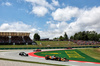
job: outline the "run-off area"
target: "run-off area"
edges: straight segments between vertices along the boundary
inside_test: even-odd
[[[52,56],[53,55],[64,58],[64,57],[70,60],[74,60],[83,61],[96,62],[100,62],[100,60],[95,59],[87,55],[76,49],[74,50],[65,50],[51,51],[39,52],[35,53],[35,55],[42,56],[46,57],[44,56],[47,55],[51,55]]]
[[[86,58],[80,55],[80,54],[75,51],[65,51],[65,52],[68,56],[70,58]]]

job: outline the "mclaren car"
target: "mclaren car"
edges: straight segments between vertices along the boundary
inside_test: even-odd
[[[63,62],[68,61],[69,61],[69,59],[58,57],[57,58],[54,54],[54,56],[46,55],[45,58],[47,60],[52,60],[61,61],[65,61]]]

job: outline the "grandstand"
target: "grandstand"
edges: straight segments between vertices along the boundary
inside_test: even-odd
[[[30,34],[31,33],[19,32],[0,32],[0,45],[35,45],[37,43],[33,41],[32,41],[29,36]]]

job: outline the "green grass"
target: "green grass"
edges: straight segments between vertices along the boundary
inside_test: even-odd
[[[100,49],[96,48],[95,49],[91,48],[89,49],[77,49],[80,51],[91,57],[96,58],[94,59],[100,60]]]
[[[66,41],[36,41],[37,43],[37,45],[0,45],[0,48],[27,48],[25,49],[30,48],[35,48],[48,47],[75,47],[88,46],[100,46],[100,45],[78,45],[72,42]],[[40,45],[41,42],[42,45]]]
[[[34,48],[39,47],[60,47],[71,46],[75,43],[71,42],[65,41],[36,41],[37,43],[37,45],[0,45],[0,48],[33,48],[36,47]],[[41,42],[42,46],[40,44]],[[68,43],[69,43],[69,44],[68,45]]]
[[[90,56],[89,56],[86,54],[76,49],[74,50],[65,50],[53,51],[39,52],[34,54],[41,56],[49,55],[53,56],[51,55],[56,55],[56,56],[64,58],[65,57],[70,60],[74,60],[85,61],[96,62],[100,62],[100,60],[93,58]],[[98,58],[100,58],[99,56]],[[100,54],[99,53],[99,55],[100,55]]]
[[[37,45],[5,45],[7,46],[3,45],[0,45],[0,48],[3,48],[1,47],[6,48],[13,48],[13,47],[15,48],[20,47],[18,48],[22,47],[21,48],[25,47],[23,48],[32,47],[60,47],[71,46],[78,45],[73,43],[74,42],[62,41],[36,41]],[[42,45],[40,45],[41,42]]]
[[[93,45],[79,45],[75,43],[67,41],[36,41],[38,45],[39,46],[40,46],[40,42],[41,43],[43,47],[48,47],[49,44],[49,47],[75,47],[79,46],[77,47],[84,46],[95,46]],[[100,45],[94,45],[96,46],[100,46]]]
[[[39,47],[37,45],[0,45],[0,48],[28,48]]]
[[[73,43],[74,42],[64,41],[36,41],[39,46],[41,42],[42,46],[49,47],[47,46],[52,47],[60,47],[71,46],[78,45]]]

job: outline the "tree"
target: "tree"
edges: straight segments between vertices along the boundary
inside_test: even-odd
[[[53,38],[54,41],[58,41],[59,38],[55,38],[57,37]]]
[[[73,34],[75,35],[70,37],[72,40],[74,37],[74,40],[84,40],[89,41],[87,40],[94,41],[98,41],[100,37],[100,35],[94,31],[82,31],[84,32],[80,32]]]
[[[59,38],[60,41],[63,41],[64,38],[61,36]]]
[[[74,39],[74,36],[71,36],[70,39]]]
[[[100,34],[98,34],[98,41],[100,41]]]
[[[79,34],[75,33],[74,38],[74,40],[78,40],[78,36],[77,35]]]
[[[68,40],[68,35],[67,37],[66,31],[64,35],[64,40]]]
[[[39,41],[40,39],[40,35],[39,37],[38,33],[35,33],[34,35],[34,39],[35,41]]]

